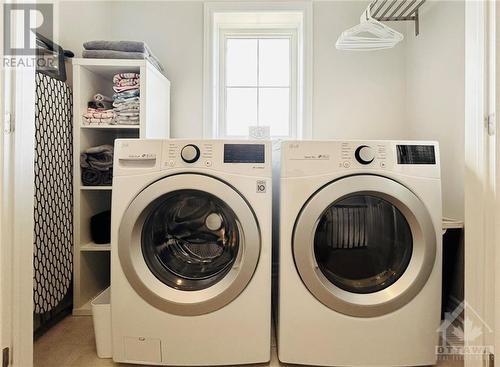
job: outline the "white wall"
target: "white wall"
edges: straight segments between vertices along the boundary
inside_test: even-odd
[[[460,219],[464,219],[464,157],[465,95],[465,7],[463,1],[430,1],[424,5],[420,25],[421,34],[417,37],[408,36],[406,40],[407,80],[407,120],[412,138],[438,140],[440,144],[443,191],[443,215]],[[414,28],[409,26],[407,34],[411,34]]]
[[[421,17],[421,34],[415,38],[413,24],[389,24],[406,34],[405,40],[393,49],[368,52],[349,52],[336,50],[335,41],[342,31],[356,24],[369,1],[316,1],[314,5],[314,39],[313,138],[398,139],[438,139],[441,145],[443,181],[444,215],[463,219],[464,49],[464,2],[446,1],[429,1],[424,5]],[[133,39],[146,41],[163,64],[172,83],[172,137],[202,137],[203,47],[203,1],[137,1],[89,2],[61,1],[59,11],[60,44],[80,56],[83,41],[95,39]]]
[[[171,96],[171,133],[173,137],[192,137],[201,138],[203,133],[202,123],[203,61],[203,3],[195,1],[116,1],[112,2],[102,1],[97,2],[87,1],[61,1],[59,6],[60,32],[59,41],[62,46],[75,52],[77,57],[81,57],[82,45],[85,41],[98,39],[115,40],[142,40],[146,41],[165,68],[167,76],[172,83]]]
[[[393,49],[381,51],[359,52],[338,51],[335,47],[335,43],[341,32],[359,23],[360,16],[366,8],[368,1],[340,1],[324,2],[314,2],[314,57],[313,134],[314,138],[392,139],[406,138],[407,127],[405,123],[406,80],[405,67],[405,44],[399,44]],[[397,27],[401,32],[404,28],[400,23]]]
[[[318,2],[314,4],[314,99],[313,103],[314,127],[314,137],[331,138],[397,138],[403,136],[404,126],[400,123],[404,116],[405,79],[404,70],[404,48],[400,47],[389,51],[355,54],[336,51],[334,44],[340,31],[356,24],[368,1],[336,1],[332,2]],[[131,1],[101,2],[85,2],[61,1],[60,6],[60,43],[80,56],[83,42],[92,39],[126,39],[145,40],[163,64],[172,83],[172,136],[177,137],[202,137],[203,27],[203,3],[196,1],[141,2]]]

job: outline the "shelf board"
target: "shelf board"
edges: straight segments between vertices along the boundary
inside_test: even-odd
[[[80,127],[81,129],[100,130],[138,130],[140,129],[140,125],[81,125]]]
[[[87,186],[81,185],[80,188],[80,190],[85,191],[101,191],[112,190],[112,186],[111,185],[107,186]]]
[[[144,67],[148,61],[144,59],[109,59],[87,58],[72,58],[71,61],[73,65],[79,65],[85,67],[91,68],[93,67],[97,69],[99,68],[103,68],[118,69],[117,73],[122,71],[124,67],[128,67],[137,68]]]
[[[109,244],[96,244],[92,242],[80,246],[80,251],[85,252],[105,251],[110,251],[111,249],[111,245]]]
[[[101,59],[79,58],[73,58],[71,63],[75,66],[78,66],[111,81],[113,76],[118,73],[130,72],[141,73],[141,68],[145,68],[148,62],[143,59]]]

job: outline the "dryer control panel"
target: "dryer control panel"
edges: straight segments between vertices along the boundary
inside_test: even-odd
[[[438,143],[426,141],[342,141],[332,140],[330,141],[286,141],[282,143],[281,172],[284,177],[302,176],[306,174],[310,175],[325,174],[337,171],[384,171],[391,171],[403,173],[410,175],[426,177],[440,177],[439,156],[439,150]]]
[[[270,141],[242,140],[193,140],[175,139],[163,140],[141,139],[118,139],[115,143],[115,165],[114,174],[119,175],[140,173],[149,170],[155,171],[187,168],[191,169],[205,169],[252,176],[271,176],[271,145]]]

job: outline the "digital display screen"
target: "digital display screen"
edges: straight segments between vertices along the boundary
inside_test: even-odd
[[[434,146],[430,145],[397,145],[397,152],[398,164],[436,164],[435,151]]]
[[[265,144],[224,144],[224,163],[265,163]]]

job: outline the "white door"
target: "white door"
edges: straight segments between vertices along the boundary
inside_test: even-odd
[[[0,87],[3,103],[0,107],[1,118],[0,161],[0,324],[0,346],[3,351],[9,348],[10,367],[31,367],[33,362],[33,230],[34,172],[33,168],[34,154],[35,79],[34,68],[27,68],[2,69]],[[10,119],[10,124],[6,124]]]

